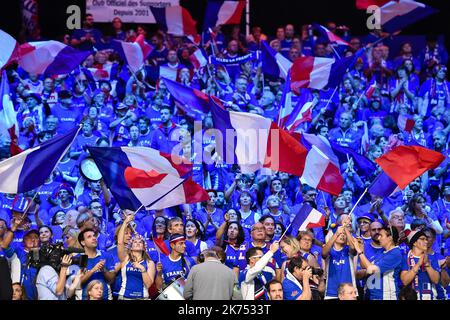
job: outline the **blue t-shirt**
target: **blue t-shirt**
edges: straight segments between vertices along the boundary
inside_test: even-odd
[[[164,283],[168,284],[174,280],[178,277],[181,276],[187,279],[191,268],[196,264],[193,259],[189,257],[184,257],[186,263],[185,263],[184,267],[181,256],[178,260],[172,260],[169,255],[168,257],[161,255],[161,262],[163,267],[162,270]]]
[[[435,300],[437,296],[436,288],[434,283],[432,283],[430,278],[427,272],[423,266],[420,267],[416,276],[410,284],[416,291],[418,295],[418,300]],[[407,255],[403,257],[402,264],[402,271],[408,271],[413,268],[413,266],[417,264],[420,258],[413,255],[411,250]],[[432,268],[438,272],[441,272],[435,255],[429,257],[429,262]]]
[[[327,281],[326,285],[325,298],[338,298],[338,289],[340,284],[345,282],[348,283],[352,283],[356,287],[353,261],[353,257],[350,253],[350,249],[348,245],[340,250],[337,250],[333,247],[332,247],[326,260],[327,268]]]
[[[380,273],[375,273],[368,277],[366,284],[367,292],[370,300],[397,300],[399,291],[399,283],[402,260],[402,255],[401,250],[397,247],[395,247],[390,250],[384,252],[372,263],[380,269]]]
[[[284,300],[297,300],[297,299],[303,292],[302,288],[298,281],[295,282],[290,279],[294,277],[289,273],[287,273],[291,276],[285,278],[282,283]]]
[[[87,299],[87,294],[86,290],[89,283],[94,280],[100,280],[103,284],[103,295],[102,300],[112,300],[112,294],[110,286],[104,276],[102,271],[96,271],[92,275],[87,282],[82,285],[82,299],[85,300]],[[87,266],[86,269],[89,270],[93,269],[96,264],[101,260],[105,260],[105,264],[104,269],[110,272],[114,271],[114,265],[110,255],[99,250],[98,249],[96,258],[88,258]]]

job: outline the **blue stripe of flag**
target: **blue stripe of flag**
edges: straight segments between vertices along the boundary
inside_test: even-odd
[[[229,112],[225,110],[219,106],[210,98],[210,103],[212,118],[213,118],[214,128],[218,130],[221,134],[216,137],[216,146],[222,146],[222,150],[218,147],[217,151],[222,158],[225,162],[229,163],[230,158],[233,157],[233,163],[235,164],[238,162],[235,150],[235,146],[237,145],[237,138],[235,134],[231,137],[227,137],[227,130],[235,130],[231,123],[230,116]]]
[[[142,204],[137,198],[130,188],[129,188],[125,179],[125,169],[132,166],[126,154],[122,151],[120,147],[109,148],[93,147],[88,147],[89,151],[102,175],[103,178],[121,209],[137,210]]]
[[[167,32],[168,29],[168,25],[166,15],[166,8],[164,7],[155,7],[151,6],[150,8],[154,17],[156,22],[161,29],[162,31]]]
[[[208,0],[206,11],[204,16],[205,18],[203,26],[203,31],[208,31],[209,28],[212,28],[216,26],[218,19],[219,12],[221,8],[225,1],[211,0],[209,2]]]
[[[77,127],[64,134],[57,136],[50,140],[45,142],[36,150],[26,155],[26,156],[18,181],[18,193],[26,192],[35,189],[43,184],[50,175],[58,163],[70,146],[77,134],[79,128]]]
[[[381,172],[375,179],[369,187],[368,190],[369,194],[385,198],[390,196],[397,188],[398,187],[396,183],[384,172]]]

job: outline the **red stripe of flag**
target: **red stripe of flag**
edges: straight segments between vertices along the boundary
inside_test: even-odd
[[[296,59],[293,64],[291,68],[291,90],[297,93],[299,88],[307,88],[310,83],[310,75],[314,68],[314,57],[301,57]]]
[[[231,16],[227,22],[229,24],[240,24],[242,16],[242,14],[246,4],[246,1],[239,1],[238,5],[232,16]]]

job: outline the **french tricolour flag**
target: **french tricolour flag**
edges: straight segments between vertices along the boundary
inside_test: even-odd
[[[262,41],[261,51],[262,57],[262,72],[265,74],[271,75],[275,77],[280,77],[286,79],[288,73],[292,66],[292,62],[290,61],[280,53],[277,52],[272,48],[264,41]]]
[[[206,9],[204,26],[203,30],[208,30],[208,29],[219,25],[230,24],[240,24],[242,15],[244,9],[246,4],[246,0],[209,0]]]
[[[371,99],[377,88],[377,82],[375,81],[374,83],[370,85],[368,89],[366,90],[365,95],[367,99]]]
[[[198,118],[205,115],[210,111],[209,98],[208,96],[199,90],[190,88],[172,80],[166,78],[162,78],[162,79],[166,85],[168,90],[173,97],[178,103],[178,107],[182,109],[185,113],[189,115],[193,118]]]
[[[425,18],[430,15],[438,12],[439,11],[429,6],[422,3],[411,0],[401,0],[397,1],[391,1],[387,3],[381,7],[381,24],[384,30],[391,33],[402,29],[407,26]]]
[[[202,49],[198,48],[190,55],[190,60],[195,69],[198,70],[203,67],[207,65],[208,61],[205,53]]]
[[[139,35],[134,42],[127,42],[115,40],[113,41],[112,46],[118,53],[130,68],[133,72],[137,72],[144,64],[145,60],[150,53],[153,49],[153,47],[147,43],[146,43],[143,35]]]
[[[197,36],[196,22],[191,16],[189,12],[184,8],[180,6],[171,6],[162,8],[154,7],[150,7],[156,21],[159,26],[165,31],[170,34],[178,36]]]
[[[349,46],[349,43],[345,41],[344,40],[333,33],[325,27],[321,25],[317,24],[315,24],[314,27],[319,33],[331,43],[333,44]]]
[[[300,88],[306,88],[323,89],[324,87],[335,88],[340,84],[345,73],[352,67],[353,67],[358,57],[362,55],[364,49],[361,49],[352,56],[337,60],[333,58],[310,57],[310,56],[297,58],[294,62],[291,69],[291,89],[295,92]]]
[[[118,74],[118,64],[116,63],[109,63],[101,66],[97,68],[81,68],[81,70],[85,75],[89,81],[94,82],[101,81],[99,80],[104,80],[111,81],[117,78]]]
[[[325,226],[325,217],[322,213],[305,203],[302,206],[297,214],[293,220],[291,224],[292,230],[305,231],[311,228],[317,228]]]
[[[408,132],[410,133],[413,129],[415,125],[415,121],[412,116],[400,114],[398,117],[398,128],[402,131]]]
[[[303,145],[308,151],[306,158],[304,171],[302,176],[301,181],[316,189],[324,191],[334,195],[339,195],[344,184],[343,178],[340,172],[340,167],[339,160],[333,151],[328,141],[321,136],[303,133],[300,138],[298,134],[294,133],[293,136],[300,140]]]
[[[182,204],[190,204],[208,200],[209,196],[204,189],[194,182],[189,176],[192,170],[192,164],[184,162],[181,158],[174,155],[169,155],[150,148],[138,147],[118,147],[110,148],[88,147],[89,151],[97,165],[108,187],[122,209],[137,210],[143,205],[149,210],[163,209]]]
[[[44,74],[55,75],[68,74],[80,65],[91,53],[88,51],[80,51],[75,49],[60,42],[51,40],[51,41],[30,42],[20,46],[21,54],[19,61],[19,65],[27,72],[35,74]]]
[[[52,139],[34,148],[28,149],[17,155],[0,162],[0,192],[12,194],[23,193],[34,189],[42,185],[68,150],[79,132],[80,127],[76,127],[63,135],[58,135]]]
[[[218,130],[216,138],[216,150],[223,160],[229,164],[239,164],[243,173],[251,173],[263,168],[269,168],[275,171],[280,171],[298,176],[302,175],[307,152],[304,146],[300,143],[286,131],[280,128],[271,120],[255,114],[240,112],[226,111],[211,98],[210,102],[212,115],[215,129]]]
[[[0,69],[1,69],[7,66],[18,59],[19,45],[17,41],[7,33],[3,31],[0,28]]]

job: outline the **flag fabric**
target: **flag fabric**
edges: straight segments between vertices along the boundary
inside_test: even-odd
[[[333,142],[330,142],[331,147],[333,152],[337,157],[341,166],[345,163],[348,162],[348,158],[351,157],[354,159],[354,165],[356,172],[357,170],[358,175],[363,176],[367,178],[371,176],[376,169],[376,167],[374,163],[366,157],[360,154],[352,149],[347,147],[343,147]]]
[[[391,1],[387,3],[381,7],[381,24],[384,30],[385,31],[391,33],[401,30],[407,26],[425,18],[439,11],[425,4],[416,1],[410,0],[400,0],[398,1]]]
[[[43,41],[26,43],[20,46],[20,51],[19,65],[27,72],[35,74],[42,74],[55,75],[68,74],[80,65],[92,52],[86,51],[80,51],[57,41],[52,40],[50,41]]]
[[[445,158],[443,154],[420,146],[399,146],[378,158],[374,160],[383,170],[402,190],[412,181],[430,169],[435,169]]]
[[[178,103],[178,107],[182,109],[185,113],[189,115],[193,118],[198,118],[207,114],[210,110],[209,100],[208,96],[199,90],[190,88],[174,81],[166,78],[162,78],[162,79],[166,85],[168,90],[173,97]]]
[[[306,103],[302,104],[300,99],[297,105],[297,106],[292,114],[286,125],[286,129],[290,131],[296,131],[302,123],[312,121],[312,115],[313,101],[307,101]]]
[[[189,58],[196,71],[203,67],[207,65],[208,61],[207,56],[203,49],[197,48]]]
[[[204,14],[205,19],[203,27],[205,31],[209,29],[219,25],[234,24],[240,24],[242,15],[244,9],[246,4],[246,0],[208,0],[205,15]]]
[[[100,66],[96,68],[81,68],[81,70],[85,75],[88,81],[91,82],[96,82],[102,80],[112,81],[118,77],[118,66],[120,66],[116,63],[111,63],[109,64],[105,64]]]
[[[321,25],[317,24],[314,24],[313,27],[320,35],[321,37],[325,39],[332,44],[342,45],[349,46],[349,43],[345,41],[344,40],[333,33],[325,27]]]
[[[269,168],[275,171],[280,171],[298,176],[302,176],[307,153],[306,148],[285,130],[281,129],[271,120],[255,114],[241,112],[227,111],[220,106],[211,98],[210,103],[214,126],[214,128],[218,130],[216,138],[216,151],[226,164],[239,164],[241,168],[242,173],[251,173],[263,168]]]
[[[361,10],[365,10],[370,6],[375,5],[379,7],[380,7],[391,1],[392,0],[356,0],[356,8]]]
[[[286,79],[289,71],[293,64],[293,63],[286,58],[281,53],[277,52],[272,48],[269,45],[266,41],[262,41],[261,49],[262,67],[262,72],[269,75]]]
[[[319,228],[325,226],[325,217],[322,213],[305,203],[302,206],[297,214],[294,218],[291,224],[292,230],[305,231],[311,228]]]
[[[290,74],[288,73],[283,89],[283,94],[280,103],[280,107],[278,116],[277,121],[278,126],[281,128],[285,129],[286,127],[285,125],[288,120],[294,109],[294,107],[292,101],[292,93],[290,85]]]
[[[14,194],[30,191],[42,185],[52,172],[64,155],[69,149],[79,131],[80,127],[76,127],[63,135],[58,135],[51,139],[36,147],[28,149],[17,155],[0,162],[0,192]]]
[[[312,187],[329,193],[333,195],[339,195],[343,187],[344,183],[340,170],[339,160],[333,152],[329,143],[326,139],[320,136],[305,133],[301,134],[294,133],[293,136],[297,138],[308,151],[306,158],[304,170],[301,179],[302,182]]]
[[[415,125],[415,121],[411,115],[405,114],[401,114],[398,116],[398,120],[397,122],[398,128],[402,131],[410,133],[413,129]]]
[[[374,83],[370,85],[367,89],[365,93],[365,95],[367,99],[371,99],[373,95],[377,88],[377,85],[376,80]]]
[[[112,48],[117,52],[130,68],[133,72],[137,72],[143,66],[146,59],[153,49],[153,47],[147,43],[145,41],[144,35],[139,35],[134,42],[128,42],[116,40],[112,40]]]
[[[170,80],[175,82],[175,81],[179,80],[179,75],[180,69],[176,68],[172,68],[168,66],[160,66],[159,69],[159,78],[169,79]]]
[[[380,197],[385,198],[389,197],[396,193],[397,190],[399,190],[398,186],[385,172],[381,172],[374,180],[371,184],[368,189],[369,194]]]
[[[18,130],[19,126],[17,122],[17,115],[14,109],[13,103],[10,96],[10,89],[7,77],[6,71],[3,70],[1,79],[0,90],[0,125],[7,130],[11,140],[10,148],[10,152],[13,156],[22,152],[21,148],[18,145]]]
[[[297,58],[294,62],[291,69],[291,88],[295,93],[300,88],[307,88],[322,89],[326,87],[333,88],[338,86],[347,70],[353,66],[362,51],[361,50],[353,56],[344,58],[337,60],[333,58],[326,58],[306,56]]]
[[[155,210],[167,208],[182,204],[190,204],[208,200],[209,196],[204,189],[194,182],[190,176],[192,169],[192,164],[186,163],[178,156],[166,154],[150,148],[140,147],[114,147],[110,148],[88,147],[89,151],[102,174],[104,180],[119,205],[122,209],[137,210],[143,205],[149,210]]]
[[[1,47],[0,54],[0,69],[1,69],[18,60],[19,46],[18,42],[11,36],[7,33],[3,31],[0,28],[0,43]]]
[[[188,36],[197,37],[198,35],[196,27],[196,22],[191,16],[188,10],[180,6],[159,7],[155,7],[151,6],[150,8],[158,25],[166,32],[173,35],[178,36]]]

